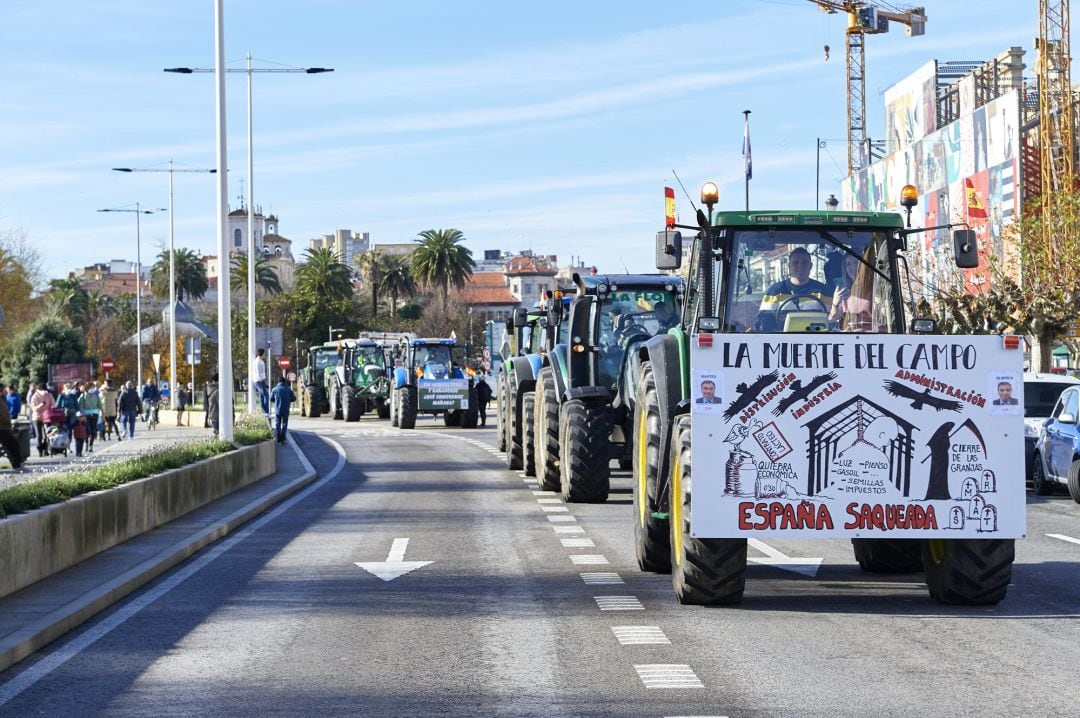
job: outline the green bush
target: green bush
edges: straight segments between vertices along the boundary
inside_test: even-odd
[[[13,514],[21,513],[47,505],[61,502],[81,494],[111,488],[135,480],[158,474],[168,470],[178,468],[233,450],[234,444],[221,440],[210,440],[201,442],[169,447],[155,451],[146,455],[114,463],[93,467],[79,473],[65,474],[17,485],[0,491],[0,518]]]
[[[236,444],[244,446],[256,444],[273,438],[273,432],[265,416],[251,413],[244,413],[237,417],[234,427],[234,440]]]

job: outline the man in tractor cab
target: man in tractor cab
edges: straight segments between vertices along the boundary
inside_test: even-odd
[[[773,284],[767,288],[763,297],[755,324],[755,331],[774,332],[783,330],[783,321],[781,316],[787,312],[804,310],[828,312],[832,297],[832,292],[824,283],[810,277],[812,266],[812,259],[808,250],[798,245],[788,255],[788,277]]]

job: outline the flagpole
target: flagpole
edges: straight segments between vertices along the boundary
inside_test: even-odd
[[[749,183],[752,176],[752,168],[751,149],[749,131],[749,122],[750,110],[744,110],[744,145],[743,150],[744,158],[745,180],[745,210],[749,213]]]

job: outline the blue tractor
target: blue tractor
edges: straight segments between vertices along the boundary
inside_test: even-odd
[[[477,428],[479,404],[474,380],[466,371],[464,352],[452,338],[408,338],[402,340],[399,346],[401,365],[394,368],[390,403],[392,424],[403,429],[414,429],[418,414],[442,415],[445,426],[460,426],[464,428]]]

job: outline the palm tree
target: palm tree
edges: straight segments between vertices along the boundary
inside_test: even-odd
[[[372,291],[373,316],[377,316],[377,311],[378,293],[380,286],[381,276],[383,272],[384,257],[381,252],[374,248],[361,254],[357,258],[356,263],[362,274],[369,283]]]
[[[184,301],[185,297],[196,300],[203,297],[209,289],[209,282],[206,275],[206,267],[194,251],[186,248],[174,249],[174,263],[177,300]],[[168,280],[169,276],[169,252],[166,248],[159,254],[156,262],[151,269],[151,290],[156,298],[167,298],[169,294]]]
[[[420,245],[413,253],[410,265],[415,277],[428,287],[438,287],[442,295],[444,311],[448,306],[448,295],[451,286],[462,288],[470,276],[475,265],[470,250],[460,244],[466,239],[458,229],[442,229],[440,230],[425,230],[419,234],[420,239],[416,240]]]
[[[254,271],[256,288],[264,290],[267,294],[274,295],[279,294],[283,291],[277,271],[271,264],[267,257],[257,255],[254,264]],[[233,258],[231,264],[230,289],[233,291],[246,290],[248,279],[248,263],[247,254],[245,253]]]
[[[350,271],[334,251],[328,248],[308,249],[305,253],[305,262],[296,270],[297,289],[331,300],[348,299],[352,297],[353,291]]]
[[[384,256],[381,270],[382,274],[379,284],[379,291],[390,294],[392,311],[391,316],[396,316],[397,304],[399,296],[410,298],[415,294],[417,288],[415,279],[411,272],[408,257],[394,254]]]
[[[47,295],[55,313],[64,318],[73,326],[80,326],[86,318],[88,294],[75,276],[62,279],[54,279],[49,281]]]

